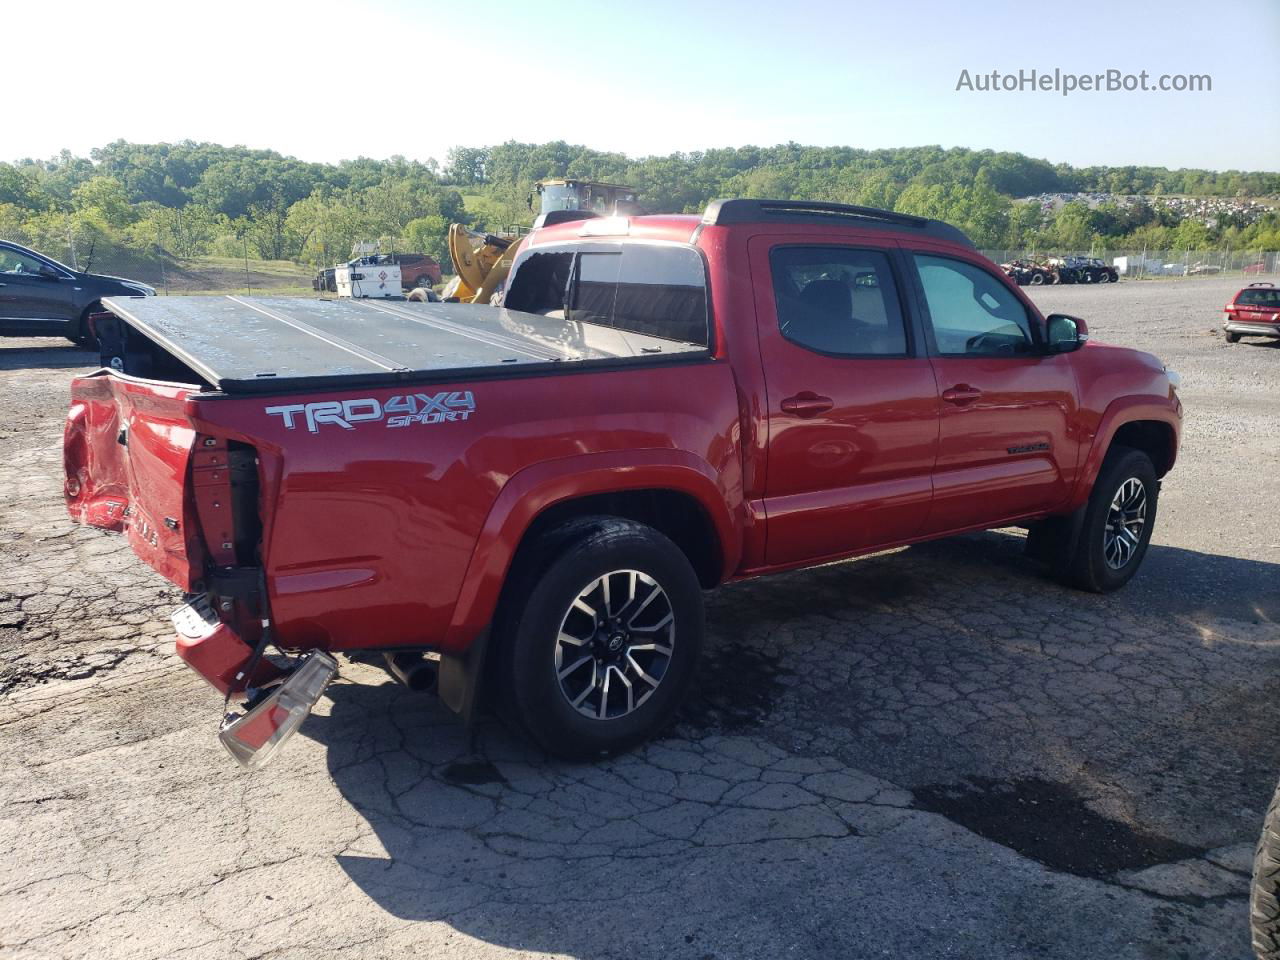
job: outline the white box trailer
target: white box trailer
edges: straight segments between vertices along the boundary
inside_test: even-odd
[[[403,296],[401,268],[398,264],[346,264],[335,267],[335,283],[339,297],[350,298],[399,298]]]

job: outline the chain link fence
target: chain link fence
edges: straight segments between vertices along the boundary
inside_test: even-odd
[[[1100,259],[1109,266],[1114,266],[1122,277],[1137,279],[1161,277],[1230,276],[1257,279],[1270,279],[1280,276],[1280,253],[1275,251],[1215,249],[1188,250],[1096,249],[1091,250],[1065,251],[983,250],[983,254],[999,264],[1019,260],[1040,262],[1049,257],[1084,257]]]

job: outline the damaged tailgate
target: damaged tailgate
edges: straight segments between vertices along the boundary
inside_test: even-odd
[[[204,550],[196,519],[185,489],[197,433],[184,412],[185,401],[194,388],[111,375],[106,370],[74,380],[64,436],[65,500],[73,520],[125,534],[136,554],[153,568],[187,592],[195,590],[202,575]]]

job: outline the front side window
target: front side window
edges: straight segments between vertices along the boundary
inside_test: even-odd
[[[43,264],[37,259],[8,248],[0,247],[0,272],[12,274],[39,275]]]
[[[777,247],[771,252],[770,263],[780,331],[785,338],[802,347],[825,354],[849,356],[904,356],[907,352],[905,325],[888,256],[878,251],[820,246],[816,247]]]
[[[1025,355],[1033,352],[1034,346],[1029,317],[1021,301],[1000,281],[983,269],[960,260],[917,254],[913,258],[920,281],[939,353],[951,356]]]

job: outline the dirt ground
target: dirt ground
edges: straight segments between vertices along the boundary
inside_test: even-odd
[[[173,657],[167,616],[180,595],[135,560],[120,537],[70,525],[61,503],[60,437],[69,377],[91,365],[89,355],[56,340],[0,340],[0,864],[0,958],[571,957],[585,960],[900,957],[1197,960],[1249,957],[1245,895],[1251,851],[1280,761],[1280,345],[1226,344],[1214,329],[1236,280],[1211,279],[1032,289],[1040,306],[1086,317],[1096,338],[1150,349],[1182,374],[1187,417],[1181,460],[1165,482],[1153,544],[1139,577],[1124,591],[1103,598],[1063,589],[1022,557],[1016,531],[991,532],[726,588],[709,599],[709,643],[694,698],[670,735],[626,756],[586,766],[551,761],[488,719],[471,739],[434,699],[404,691],[373,667],[349,664],[300,734],[266,772],[243,773],[215,741],[221,698]]]

